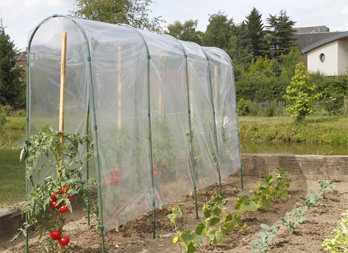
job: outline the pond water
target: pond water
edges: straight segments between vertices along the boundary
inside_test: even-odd
[[[257,144],[244,141],[241,144],[241,153],[249,153],[282,154],[301,154],[308,155],[306,154],[323,155],[348,155],[348,145],[317,144],[293,143],[281,143],[277,144],[269,143],[263,143]]]
[[[242,153],[259,153],[272,154],[270,153],[279,154],[304,154],[327,155],[348,155],[348,143],[345,145],[319,144],[290,143],[280,143],[276,144],[270,143],[253,143],[245,141],[241,141],[241,149]],[[12,130],[10,131],[2,131],[0,134],[0,149],[17,148],[23,147],[25,135],[25,131],[21,130]]]

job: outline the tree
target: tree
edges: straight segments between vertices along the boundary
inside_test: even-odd
[[[25,100],[21,99],[21,93],[23,93],[25,88],[22,78],[23,73],[23,69],[17,65],[17,58],[18,52],[15,48],[14,43],[10,39],[9,35],[5,31],[5,27],[0,24],[0,104],[4,105],[7,104],[12,106],[15,108],[23,107],[25,104]]]
[[[316,93],[316,85],[310,82],[310,77],[306,71],[306,67],[302,62],[297,64],[295,70],[295,74],[291,80],[290,84],[286,89],[286,94],[284,97],[288,104],[286,108],[292,118],[293,118],[297,121],[302,121],[305,117],[313,112],[312,102],[320,98],[321,95],[318,93]]]
[[[262,20],[262,14],[260,14],[258,10],[254,7],[250,13],[246,18],[246,25],[248,33],[248,36],[250,40],[252,51],[253,56],[256,57],[260,56],[264,56],[266,51],[267,51],[267,44],[265,40],[265,35],[264,26]]]
[[[228,19],[228,18],[225,14],[220,11],[216,14],[214,14],[210,15],[209,22],[208,26],[207,26],[205,34],[203,38],[203,44],[207,46],[214,46],[223,49],[228,47],[228,44],[231,37],[235,28],[235,26],[232,19]]]
[[[160,17],[156,17],[150,20],[149,15],[150,11],[148,7],[149,7],[153,0],[110,0],[106,1],[102,0],[75,0],[76,9],[70,13],[74,16],[103,22],[114,23],[119,23],[128,24],[134,27],[142,29],[146,29],[154,31],[158,31],[161,30],[160,24],[163,22]]]
[[[178,21],[174,22],[174,24],[172,24],[168,25],[166,33],[178,39],[186,41],[191,41],[201,45],[202,41],[203,33],[199,31],[196,31],[198,20],[189,20],[184,22],[183,24]]]
[[[290,52],[290,48],[296,45],[294,42],[295,40],[294,36],[295,30],[293,27],[295,22],[290,19],[285,10],[282,10],[279,15],[280,16],[275,15],[271,15],[267,20],[269,24],[266,37],[268,41],[269,45],[269,50],[268,54],[271,58],[279,56],[283,54],[287,54]]]

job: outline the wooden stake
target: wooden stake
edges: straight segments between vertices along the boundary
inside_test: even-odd
[[[215,105],[217,111],[218,105],[218,67],[216,64],[214,67],[214,85],[215,101]]]
[[[62,35],[62,39],[61,58],[61,62],[60,83],[60,92],[59,113],[59,125],[60,143],[62,147],[61,160],[63,159],[64,136],[64,108],[65,92],[65,88],[66,66],[66,53],[67,37],[67,33],[63,31]],[[57,219],[57,221],[59,226],[59,230],[62,234],[63,224],[61,217],[61,213],[59,212]],[[64,250],[62,245],[58,244],[58,251],[59,253],[63,253]],[[59,178],[62,175],[58,175]]]
[[[120,46],[118,46],[118,130],[120,131],[122,127],[122,47]]]
[[[161,78],[159,85],[158,103],[159,111],[159,119],[162,120],[163,109],[162,108],[162,83],[163,71],[162,60],[162,56],[160,56],[159,59],[159,64],[160,76],[160,80]]]
[[[194,111],[193,96],[193,77],[192,62],[190,63],[189,78],[189,82],[190,86],[189,87],[190,101],[191,117],[192,119],[194,115]]]

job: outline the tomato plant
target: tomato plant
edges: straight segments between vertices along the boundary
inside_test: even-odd
[[[38,245],[44,252],[57,252],[58,243],[54,241],[59,240],[60,245],[67,245],[70,239],[64,235],[63,227],[65,222],[64,213],[73,211],[71,203],[71,194],[76,193],[83,199],[84,203],[90,202],[89,195],[90,188],[96,184],[94,178],[86,182],[83,178],[84,162],[90,158],[92,153],[93,148],[87,137],[82,137],[78,134],[64,134],[64,147],[60,142],[60,133],[49,127],[45,126],[38,132],[30,137],[21,153],[21,159],[27,159],[26,177],[32,188],[30,192],[26,197],[26,201],[22,208],[22,214],[27,216],[27,220],[19,231],[14,237],[13,240],[17,238],[20,233],[25,234],[27,229],[33,227],[36,234],[39,235]],[[81,156],[80,152],[82,145],[90,145],[89,152]],[[44,177],[40,174],[44,171],[51,172],[49,176]],[[38,223],[44,219],[45,223]]]

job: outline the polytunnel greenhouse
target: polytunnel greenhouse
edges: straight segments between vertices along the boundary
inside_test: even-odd
[[[35,28],[31,35],[28,48],[27,95],[28,135],[36,133],[44,125],[58,127],[61,32],[67,32],[65,115],[65,131],[71,133],[89,134],[94,144],[95,158],[86,169],[89,176],[97,178],[102,221],[105,231],[112,230],[118,224],[122,224],[179,197],[218,182],[221,190],[221,179],[232,174],[241,167],[234,79],[232,63],[228,55],[221,49],[201,46],[191,42],[180,41],[168,35],[162,35],[136,29],[126,25],[117,25],[55,15],[46,19]],[[44,171],[48,176],[52,171]]]

